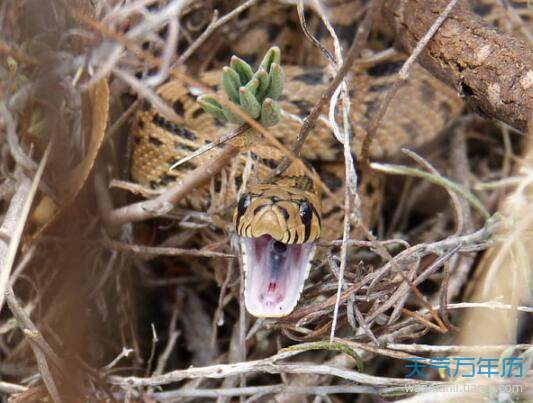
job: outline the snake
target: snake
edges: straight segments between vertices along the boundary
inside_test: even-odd
[[[231,231],[238,238],[245,275],[244,294],[246,310],[255,317],[280,317],[288,315],[295,309],[310,271],[318,239],[338,239],[342,233],[342,209],[321,190],[317,178],[321,180],[333,194],[342,194],[344,187],[344,145],[334,136],[326,105],[296,159],[279,175],[272,177],[272,173],[286,154],[259,132],[252,129],[246,131],[237,142],[240,152],[222,172],[216,175],[206,184],[195,189],[180,204],[198,211],[220,210],[220,206],[233,206]],[[234,129],[235,125],[220,121],[204,111],[196,101],[202,89],[178,79],[172,79],[159,87],[156,92],[175,112],[174,118],[166,117],[146,100],[137,111],[132,128],[133,148],[131,176],[139,185],[160,190],[179,182],[197,167],[209,165],[215,154],[209,151],[171,170],[176,162]],[[328,86],[333,74],[321,53],[311,46],[302,34],[294,7],[279,5],[269,21],[263,9],[256,9],[260,23],[246,25],[219,58],[227,60],[227,54],[236,54],[254,65],[264,48],[275,44],[281,48],[285,84],[279,103],[282,113],[280,122],[267,130],[289,149],[295,142],[303,122]],[[415,62],[408,77],[392,100],[370,146],[370,158],[380,160],[394,158],[402,147],[416,148],[437,137],[460,115],[463,103],[455,92]],[[345,78],[351,105],[349,113],[352,155],[359,158],[366,129],[405,60],[405,55],[396,55],[366,63],[356,63]],[[329,14],[336,30],[350,41],[355,33],[353,17],[362,5],[357,1],[330,1]],[[199,74],[198,80],[222,97],[220,64],[215,60],[212,69]],[[316,39],[327,44],[328,36],[318,15],[307,15],[308,28],[314,21]],[[358,190],[364,202],[368,189],[363,180]],[[247,18],[254,18],[253,8]]]

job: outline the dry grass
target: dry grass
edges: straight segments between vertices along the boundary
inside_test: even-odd
[[[152,0],[104,1],[23,0],[0,3],[0,215],[0,391],[15,402],[36,401],[48,396],[54,401],[179,401],[193,399],[284,401],[377,401],[381,398],[426,401],[487,397],[482,394],[441,393],[413,394],[406,387],[451,387],[457,380],[431,369],[426,380],[406,379],[405,359],[463,356],[499,356],[532,352],[531,261],[533,155],[530,137],[467,112],[449,130],[450,141],[422,155],[406,152],[410,160],[369,166],[388,175],[386,194],[375,229],[360,228],[356,173],[351,164],[349,108],[351,102],[343,79],[351,63],[374,63],[360,50],[374,42],[379,22],[370,15],[380,9],[376,0],[360,12],[361,25],[349,51],[345,54],[325,11],[318,7],[314,16],[302,13],[302,6],[287,5],[306,29],[305,50],[318,45],[331,71],[332,83],[303,124],[298,143],[282,147],[289,160],[298,154],[316,119],[325,118],[344,149],[347,182],[343,201],[336,202],[345,211],[343,239],[320,242],[322,259],[315,266],[295,312],[279,320],[254,319],[245,313],[242,297],[242,273],[232,244],[228,213],[232,205],[213,205],[206,213],[174,207],[187,191],[210,178],[202,169],[161,195],[127,182],[132,140],[127,125],[136,105],[131,96],[146,99],[164,115],[172,119],[176,112],[156,94],[157,85],[172,77],[202,88],[195,76],[216,64],[218,55],[247,28],[277,11],[259,1],[228,2],[218,10],[184,1],[157,2]],[[486,20],[530,42],[531,9],[514,2],[496,0]],[[531,398],[531,372],[524,379],[475,378],[468,383],[499,388],[511,384],[524,386],[522,396],[494,392],[491,398]],[[418,53],[414,53],[370,122],[369,141]],[[234,186],[233,151],[227,148],[216,161],[228,187]],[[319,21],[326,26],[328,41],[335,45],[327,51],[311,32]],[[349,239],[354,227],[366,234],[364,239]],[[329,116],[319,117],[320,106],[329,104]],[[136,194],[153,197],[141,202]],[[395,52],[385,49],[380,58]]]

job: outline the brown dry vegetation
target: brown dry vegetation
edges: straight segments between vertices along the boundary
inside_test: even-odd
[[[380,28],[396,38],[395,45],[411,55],[367,127],[370,141],[387,107],[415,59],[459,91],[470,105],[437,145],[420,155],[407,152],[397,165],[373,164],[363,167],[387,174],[386,194],[376,228],[360,230],[366,237],[320,243],[324,258],[312,272],[297,308],[290,316],[277,320],[256,319],[246,314],[242,297],[242,275],[227,219],[217,211],[195,212],[173,207],[181,197],[233,157],[236,151],[226,146],[209,170],[201,169],[163,194],[150,193],[129,182],[130,124],[132,115],[144,97],[170,117],[175,112],[158,98],[153,88],[171,76],[189,83],[212,65],[216,49],[250,23],[245,9],[260,10],[265,1],[233,1],[3,0],[0,6],[0,393],[13,402],[40,401],[175,401],[217,399],[221,401],[464,401],[533,399],[531,370],[523,378],[477,377],[466,381],[486,388],[477,393],[452,392],[412,393],[405,386],[450,387],[465,378],[452,379],[436,369],[426,370],[427,379],[405,379],[408,358],[532,356],[533,168],[533,98],[532,5],[525,0],[419,1],[371,1],[362,9],[357,36],[344,55],[345,64],[319,102],[326,105],[349,67]],[[485,60],[473,51],[488,45],[497,46],[498,54]],[[317,116],[311,113],[302,130],[302,142]],[[502,71],[518,77],[517,82],[502,81]],[[511,393],[501,392],[504,385],[521,386]],[[346,191],[346,206],[355,205],[351,195]],[[434,25],[440,15],[444,25]]]

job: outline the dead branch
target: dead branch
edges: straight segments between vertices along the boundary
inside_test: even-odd
[[[0,381],[0,392],[3,393],[9,394],[22,393],[28,390],[28,388],[24,386],[16,384]]]
[[[239,152],[238,148],[228,145],[209,164],[201,166],[190,172],[184,180],[170,187],[162,194],[157,198],[129,205],[110,212],[106,221],[113,226],[118,226],[125,223],[141,221],[159,216],[166,213],[172,209],[178,201],[188,195],[191,191],[207,181],[223,169],[230,160]]]
[[[398,254],[391,260],[381,268],[368,274],[345,290],[341,296],[341,302],[345,301],[351,294],[357,291],[370,282],[376,282],[379,278],[392,269],[394,265],[406,264],[410,262],[415,261],[429,254],[442,254],[460,245],[458,252],[468,252],[487,248],[489,242],[492,236],[500,230],[502,225],[501,220],[494,218],[490,218],[486,223],[484,227],[477,231],[464,236],[452,236],[440,241],[428,244],[420,243],[404,250]],[[295,311],[280,321],[287,323],[293,323],[314,312],[333,307],[335,304],[336,297],[332,296],[323,301],[317,303],[313,305]]]
[[[208,398],[233,397],[244,396],[261,396],[278,393],[301,395],[324,395],[345,393],[349,394],[364,393],[382,393],[400,391],[405,388],[398,387],[388,388],[377,388],[366,386],[355,385],[337,386],[293,386],[282,384],[276,385],[256,386],[233,388],[205,389],[182,388],[177,390],[154,393],[152,396],[156,399],[162,401],[168,401],[185,397]]]
[[[215,10],[212,21],[202,34],[198,37],[194,43],[190,45],[184,53],[181,56],[178,61],[182,65],[211,35],[214,32],[220,27],[239,14],[249,8],[257,2],[257,0],[249,0],[234,9],[230,12],[219,19],[217,10]]]
[[[203,257],[235,258],[235,255],[213,251],[193,249],[188,249],[169,247],[165,247],[137,245],[108,240],[108,241],[96,242],[100,245],[109,249],[122,252],[135,254],[137,257],[148,260],[156,257],[165,256],[180,256]]]
[[[5,220],[0,229],[0,235],[7,235],[7,242],[4,240],[0,241],[0,309],[2,308],[11,270],[14,264],[19,245],[27,218],[30,211],[33,199],[35,195],[47,161],[51,147],[50,143],[46,150],[36,173],[31,184],[22,181],[19,189],[19,193],[24,192],[21,194],[15,195],[12,200]]]
[[[497,31],[489,25],[485,23],[465,6],[464,2],[460,2],[422,52],[418,61],[431,72],[455,88],[479,112],[502,121],[521,131],[526,131],[527,126],[533,115],[533,54],[529,45],[507,34]],[[385,0],[382,15],[394,30],[398,45],[408,52],[412,52],[420,39],[424,36],[438,14],[444,9],[448,1],[444,0]]]
[[[18,301],[11,288],[8,288],[5,293],[5,297],[8,305],[24,334],[30,342],[30,345],[34,353],[38,368],[44,383],[53,401],[57,403],[62,401],[48,364],[45,353],[48,352],[50,357],[55,357],[54,361],[60,360],[50,347],[24,310]]]
[[[9,277],[10,277],[11,267],[6,267],[6,259],[12,234],[18,220],[23,210],[24,202],[28,195],[31,187],[31,181],[24,177],[19,182],[15,193],[11,199],[9,206],[5,215],[4,220],[0,228],[0,292],[3,293],[7,286]],[[0,307],[2,306],[1,297],[0,299]]]
[[[394,83],[387,93],[385,98],[381,104],[369,123],[365,137],[362,146],[362,160],[366,165],[369,161],[369,151],[372,139],[375,135],[383,117],[390,103],[400,87],[408,78],[410,69],[417,59],[420,54],[426,47],[429,42],[447,18],[451,11],[459,0],[450,0],[446,7],[431,24],[428,29],[416,44],[410,56],[404,63],[397,75]]]
[[[406,387],[372,387],[357,385],[305,386],[295,386],[283,384],[276,385],[262,386],[254,386],[242,388],[212,389],[206,389],[184,388],[176,390],[154,393],[153,397],[160,401],[176,401],[180,398],[191,397],[197,397],[214,398],[222,396],[252,396],[248,401],[255,401],[255,397],[276,393],[280,393],[296,395],[317,395],[324,398],[321,400],[334,401],[330,398],[326,399],[329,394],[343,394],[354,395],[358,394],[405,395],[409,393]],[[454,383],[443,383],[435,387],[436,393],[421,393],[416,395],[411,398],[397,401],[406,402],[428,403],[458,401],[483,401],[483,395],[479,392],[460,392],[456,391],[450,392],[442,392],[439,388],[453,390]],[[494,380],[486,381],[477,381],[476,383],[480,388],[492,385],[497,385],[504,386],[506,384],[504,379]],[[526,387],[527,381],[518,382]],[[424,388],[422,384],[419,387]],[[425,389],[431,390],[431,387]]]
[[[300,152],[306,139],[314,127],[322,109],[329,101],[337,88],[341,83],[358,56],[365,45],[370,31],[375,12],[379,7],[373,5],[371,9],[367,11],[367,13],[348,51],[345,61],[331,82],[323,93],[318,101],[304,121],[292,150],[297,156]],[[273,176],[279,175],[290,165],[290,161],[284,158],[273,173]]]
[[[172,371],[162,375],[146,378],[132,376],[128,377],[110,376],[108,379],[111,384],[115,384],[127,389],[134,387],[163,385],[187,379],[200,378],[224,378],[241,374],[262,373],[320,374],[329,375],[366,385],[379,386],[402,386],[422,383],[415,379],[388,378],[364,374],[359,372],[326,365],[316,365],[305,363],[279,363],[280,360],[296,355],[302,351],[292,351],[290,352],[281,352],[271,357],[260,360],[242,362],[231,364],[222,364],[203,367],[193,367],[188,369]],[[439,385],[443,382],[421,381],[426,385]]]

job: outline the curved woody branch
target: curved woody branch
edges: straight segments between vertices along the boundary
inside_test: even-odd
[[[530,45],[507,34],[501,32],[489,25],[465,6],[464,1],[460,1],[421,54],[418,60],[421,64],[435,75],[452,86],[465,97],[469,105],[482,114],[498,119],[521,131],[525,132],[533,116],[533,52]],[[411,52],[439,14],[446,6],[448,0],[385,0],[382,10],[383,16],[394,31],[397,39],[397,45],[407,52]]]

